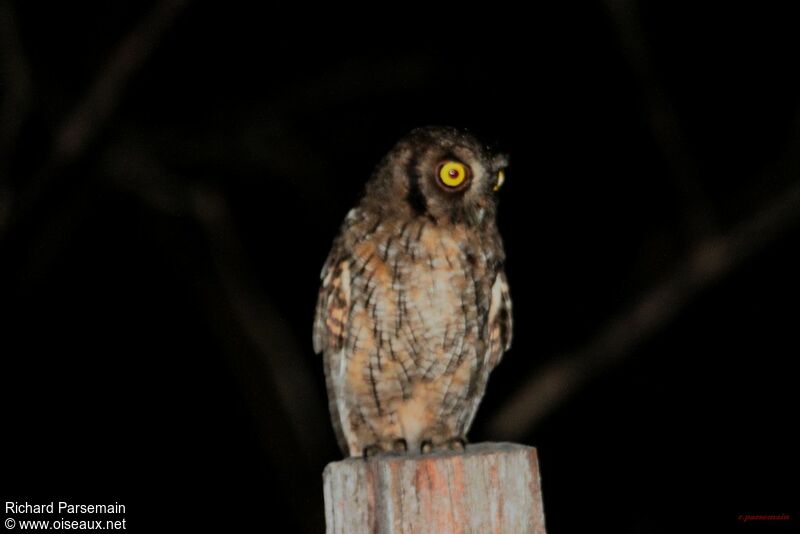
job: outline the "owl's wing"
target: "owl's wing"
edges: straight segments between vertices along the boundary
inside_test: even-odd
[[[324,354],[324,369],[329,400],[329,406],[333,428],[340,448],[345,455],[349,454],[347,437],[344,431],[342,418],[347,412],[341,390],[346,358],[343,347],[347,332],[350,307],[350,278],[348,262],[343,259],[341,241],[337,239],[323,268],[321,275],[322,282],[319,292],[313,330],[313,344],[315,352]]]
[[[490,374],[499,362],[504,352],[510,348],[512,333],[512,308],[508,285],[505,275],[501,268],[497,274],[491,290],[491,297],[488,315],[488,336],[489,341],[484,358],[483,364],[480,368],[478,380],[478,394],[473,396],[465,412],[465,424],[464,429],[468,430],[475,416]]]
[[[347,330],[347,323],[350,305],[350,279],[348,262],[342,259],[340,240],[336,241],[324,266],[321,275],[322,283],[319,291],[314,324],[313,345],[316,353],[339,352],[342,348]]]
[[[488,317],[490,347],[488,357],[488,370],[492,370],[499,362],[504,352],[510,349],[512,336],[512,305],[507,280],[504,272],[500,269],[492,286],[490,307]]]

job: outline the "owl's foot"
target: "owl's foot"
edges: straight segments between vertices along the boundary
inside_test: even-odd
[[[466,438],[462,437],[454,437],[445,442],[444,447],[450,450],[457,451],[464,451],[467,443]]]
[[[428,439],[422,441],[420,449],[422,454],[427,454],[439,450],[464,451],[466,447],[466,439],[463,437],[454,437],[440,443],[436,443],[432,440]]]
[[[393,441],[393,448],[394,452],[403,453],[408,452],[408,446],[407,442],[404,438],[400,438]]]
[[[365,459],[372,456],[383,453],[403,453],[407,452],[408,448],[406,440],[402,438],[391,440],[386,440],[374,443],[364,447],[362,454]]]
[[[367,446],[363,448],[362,454],[364,459],[374,456],[383,452],[384,451],[380,444],[372,444]]]

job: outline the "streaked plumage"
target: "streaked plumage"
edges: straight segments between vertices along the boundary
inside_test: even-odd
[[[495,219],[495,190],[506,164],[506,157],[493,155],[472,136],[452,128],[425,128],[415,130],[400,141],[377,167],[359,204],[348,213],[324,265],[314,327],[314,349],[323,354],[332,419],[342,451],[352,456],[383,451],[413,451],[462,446],[486,387],[487,377],[511,342],[511,303],[503,270],[504,254]]]

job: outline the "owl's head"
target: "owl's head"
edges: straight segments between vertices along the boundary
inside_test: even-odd
[[[505,167],[508,163],[506,155],[494,154],[470,134],[454,128],[444,127],[425,127],[414,130],[399,141],[377,167],[367,189],[365,201],[374,203],[376,209],[405,212],[411,215],[424,215],[438,222],[464,222],[475,225],[494,220],[496,191],[503,185]]]

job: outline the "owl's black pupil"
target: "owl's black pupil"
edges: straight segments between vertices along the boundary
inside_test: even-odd
[[[459,174],[459,172],[455,169],[450,169],[448,173],[451,178],[456,178]]]

